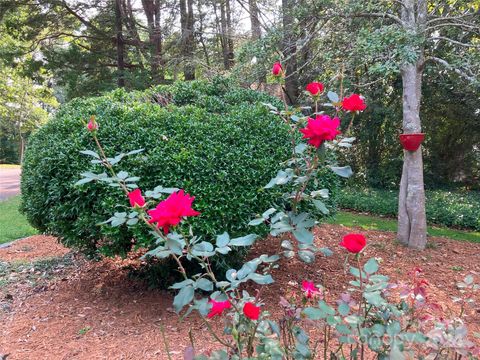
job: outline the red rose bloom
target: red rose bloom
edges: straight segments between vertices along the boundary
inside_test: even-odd
[[[308,118],[307,126],[303,129],[299,130],[304,134],[303,139],[309,139],[308,143],[313,146],[317,148],[321,146],[324,141],[329,141],[334,140],[337,135],[341,132],[337,130],[340,125],[340,119],[338,118],[331,119],[328,115],[317,115],[315,119]]]
[[[145,205],[145,201],[141,193],[141,191],[140,189],[136,189],[128,193],[128,195],[131,207],[133,207],[137,206],[142,207]]]
[[[260,313],[260,308],[259,306],[255,306],[255,304],[251,302],[247,302],[244,306],[243,308],[243,312],[246,317],[252,320],[258,320]]]
[[[320,292],[313,282],[310,282],[305,280],[303,281],[302,282],[302,290],[304,293],[306,298],[310,298],[314,297],[320,293]]]
[[[272,73],[274,76],[278,76],[282,74],[283,70],[282,66],[280,62],[275,62],[272,69]]]
[[[324,88],[324,86],[322,83],[318,82],[310,82],[306,87],[306,91],[308,91],[312,96],[316,96],[323,92]]]
[[[95,120],[95,117],[93,116],[92,115],[87,125],[87,127],[88,131],[92,132],[98,129],[98,124]]]
[[[366,245],[366,239],[364,235],[360,234],[351,233],[344,236],[340,245],[341,246],[347,249],[349,252],[354,253],[359,253]]]
[[[163,228],[165,234],[167,234],[171,226],[174,226],[179,224],[183,217],[200,215],[200,213],[192,209],[192,204],[195,198],[189,195],[184,193],[184,190],[173,193],[165,200],[159,203],[155,209],[147,211],[150,216],[149,223],[157,223],[157,226]]]
[[[209,299],[209,303],[213,305],[210,311],[207,316],[207,318],[211,318],[217,315],[221,315],[222,314],[224,310],[231,308],[231,303],[227,300],[218,302],[213,299]]]
[[[342,102],[342,108],[347,111],[352,112],[358,111],[359,112],[363,111],[366,109],[366,105],[363,98],[360,95],[356,94],[352,94],[350,97],[346,97]]]

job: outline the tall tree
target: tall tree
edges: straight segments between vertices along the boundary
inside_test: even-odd
[[[116,32],[117,60],[118,78],[117,82],[119,87],[124,87],[125,85],[124,70],[125,72],[125,61],[124,63],[125,50],[123,36],[123,25],[122,4],[122,0],[115,0],[115,24]]]
[[[257,0],[248,0],[249,10],[249,14],[251,26],[251,36],[252,40],[259,40],[261,37],[261,31],[260,12],[258,6]]]
[[[400,54],[397,64],[399,68],[403,84],[402,102],[403,106],[403,133],[421,133],[422,128],[420,113],[424,69],[431,62],[441,66],[442,70],[450,70],[470,82],[477,82],[479,53],[479,18],[478,1],[453,1],[401,0],[389,3],[383,3],[376,1],[366,3],[358,2],[360,8],[364,7],[365,11],[355,12],[353,17],[380,18],[388,22],[379,29],[389,35],[394,34],[404,40],[395,51]],[[398,218],[398,228],[397,237],[399,241],[413,248],[423,249],[427,243],[422,150],[421,146],[417,151],[404,151],[404,161],[399,193]],[[438,56],[439,48],[444,42],[453,48],[449,53],[452,63]]]
[[[181,27],[182,49],[182,58],[184,65],[184,74],[185,80],[195,80],[195,66],[193,57],[195,48],[194,29],[194,21],[193,4],[193,0],[180,0],[180,17]]]
[[[142,0],[142,3],[147,22],[149,38],[149,43],[151,59],[151,70],[153,81],[158,84],[165,81],[165,76],[164,61],[162,51],[162,33],[160,16],[161,16],[161,0]]]
[[[299,94],[298,85],[297,62],[297,46],[294,30],[294,18],[293,14],[296,2],[295,0],[282,0],[282,14],[283,36],[283,46],[284,63],[287,76],[285,80],[285,90],[289,103],[294,104],[296,101]]]

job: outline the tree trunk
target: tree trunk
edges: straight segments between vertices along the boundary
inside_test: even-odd
[[[404,161],[400,186],[398,216],[398,230],[397,237],[400,242],[411,247],[421,249],[425,248],[426,244],[426,229],[427,231],[425,208],[425,197],[423,175],[422,146],[414,152],[404,150]],[[422,71],[418,68],[417,64],[407,64],[402,67],[403,93],[403,129],[404,133],[416,133],[421,132],[421,126],[419,113],[420,109],[422,75]]]
[[[194,46],[194,36],[193,29],[194,25],[193,8],[193,0],[180,0],[180,20],[181,24],[182,44],[182,54],[184,66],[184,74],[185,80],[195,80],[195,67],[193,62]],[[187,1],[188,3],[188,9],[187,6]]]
[[[138,32],[136,21],[132,5],[131,0],[123,0],[122,5],[122,12],[125,25],[128,35],[133,38],[133,42],[137,56],[136,60],[139,64],[140,68],[144,69],[144,65],[142,60],[145,56],[143,52],[144,48],[143,43]]]
[[[124,75],[125,70],[124,55],[125,52],[124,47],[123,35],[122,18],[122,7],[121,0],[115,0],[115,22],[117,42],[116,41],[117,49],[117,66],[118,76],[117,83],[119,87],[125,87],[125,79]]]
[[[248,5],[249,3],[249,13],[251,24],[251,36],[252,40],[259,40],[261,37],[261,26],[259,18],[259,10],[257,4],[257,0],[249,0]]]
[[[299,95],[298,88],[298,80],[296,54],[296,43],[293,28],[294,25],[292,13],[294,6],[294,0],[282,0],[283,24],[283,53],[285,57],[284,63],[286,72],[285,87],[288,102],[294,105]]]
[[[199,25],[199,42],[201,43],[207,67],[210,67],[210,60],[208,51],[207,46],[205,42],[204,31],[205,25],[204,27],[205,17],[206,14],[202,11],[202,7],[200,3],[201,2],[198,2],[197,9],[198,13]],[[217,19],[216,12],[215,2],[214,5],[215,19],[216,17]]]
[[[425,207],[425,196],[423,174],[422,146],[414,152],[404,150],[404,160],[399,195],[397,239],[402,243],[413,248],[424,249],[427,241],[427,231]],[[422,80],[424,61],[424,49],[421,45],[416,49],[419,58],[416,62],[402,65],[401,71],[403,86],[403,133],[421,133],[420,107],[421,102]],[[407,31],[421,31],[425,27],[426,17],[426,0],[404,0],[401,16]],[[417,8],[417,16],[414,15]]]
[[[158,84],[164,82],[165,79],[162,52],[162,40],[160,22],[160,0],[142,0],[143,8],[147,19],[150,47],[151,61],[151,72],[154,83]]]
[[[229,70],[230,68],[229,56],[228,52],[227,29],[226,6],[226,0],[221,0],[220,7],[220,21],[221,35],[220,39],[221,43],[223,60],[225,70]]]
[[[232,17],[230,0],[225,0],[226,5],[227,27],[227,55],[229,64],[229,68],[231,68],[234,64],[234,48],[233,33],[233,29],[231,17]]]

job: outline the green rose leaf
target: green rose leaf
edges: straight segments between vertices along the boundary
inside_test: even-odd
[[[194,287],[190,285],[183,287],[175,297],[174,300],[173,305],[177,314],[181,311],[183,307],[190,303],[193,299],[194,295]]]

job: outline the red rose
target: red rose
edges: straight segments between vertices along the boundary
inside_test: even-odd
[[[319,289],[317,288],[313,282],[310,282],[305,280],[303,281],[302,282],[302,290],[304,293],[306,298],[310,298],[314,297],[320,293]]]
[[[259,306],[255,306],[255,304],[251,302],[246,302],[243,308],[243,312],[246,317],[252,320],[258,320],[260,313],[260,308]]]
[[[231,308],[231,303],[227,300],[218,302],[213,299],[209,299],[209,303],[213,305],[210,311],[207,316],[207,318],[211,318],[217,315],[221,315],[222,314],[224,310]]]
[[[141,191],[140,189],[136,189],[128,193],[128,195],[131,207],[133,207],[137,206],[142,207],[145,205],[145,201],[141,193]]]
[[[159,203],[155,209],[147,211],[150,216],[149,223],[157,223],[157,226],[163,228],[165,234],[168,233],[170,227],[179,224],[183,217],[200,215],[200,213],[192,209],[192,204],[195,198],[189,195],[184,193],[184,190],[173,193],[165,200]]]
[[[363,97],[357,94],[353,94],[349,97],[346,97],[342,102],[342,108],[347,111],[352,112],[358,111],[359,112],[363,111],[366,109],[366,105],[364,101]]]
[[[364,235],[360,234],[351,233],[344,236],[340,245],[341,246],[347,249],[349,252],[354,253],[359,253],[366,245],[366,239]]]
[[[92,115],[87,125],[87,127],[88,131],[92,132],[98,129],[98,124],[95,120],[95,117],[93,116]]]
[[[281,63],[279,62],[275,62],[272,69],[272,73],[274,76],[278,76],[282,74],[283,73],[283,69]]]
[[[338,118],[331,119],[328,115],[317,115],[315,119],[308,118],[307,126],[303,129],[299,130],[304,134],[303,139],[309,139],[308,143],[317,148],[321,146],[324,141],[329,141],[334,140],[337,135],[341,132],[337,130],[340,125],[340,119]]]
[[[312,96],[316,96],[323,92],[324,88],[324,86],[322,83],[318,82],[310,82],[306,87],[306,91],[308,91]]]

